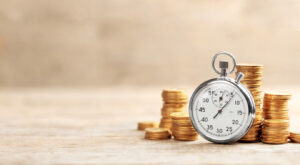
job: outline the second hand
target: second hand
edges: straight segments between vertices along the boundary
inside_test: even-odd
[[[235,95],[233,95],[227,103],[226,101],[226,104],[219,110],[218,110],[217,114],[212,118],[214,119],[220,114],[222,113],[224,108],[225,108]]]

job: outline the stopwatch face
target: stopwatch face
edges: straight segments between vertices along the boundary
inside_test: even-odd
[[[253,105],[250,105],[252,100],[250,99],[252,98],[247,91],[244,91],[243,87],[240,87],[233,82],[218,80],[206,82],[199,86],[195,91],[190,101],[189,109],[192,122],[195,128],[199,133],[201,135],[208,140],[217,143],[228,143],[236,141],[246,134],[252,123],[254,117],[255,109]]]

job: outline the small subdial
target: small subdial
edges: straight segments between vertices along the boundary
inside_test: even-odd
[[[218,89],[212,92],[212,100],[214,105],[221,108],[222,107],[230,100],[231,96],[231,95],[227,90],[223,89]]]

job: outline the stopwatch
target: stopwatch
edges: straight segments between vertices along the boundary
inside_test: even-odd
[[[244,136],[250,128],[255,117],[255,105],[253,97],[248,89],[240,82],[245,75],[241,72],[238,73],[235,79],[227,77],[227,74],[231,74],[235,69],[236,63],[234,56],[228,52],[219,52],[213,57],[212,66],[215,72],[221,76],[219,77],[208,80],[199,85],[192,94],[189,104],[189,110],[190,118],[195,129],[201,136],[209,141],[216,143],[231,143],[235,142]],[[220,55],[228,56],[232,61],[233,65],[232,69],[228,72],[228,61],[219,61],[219,70],[215,67],[216,60]]]

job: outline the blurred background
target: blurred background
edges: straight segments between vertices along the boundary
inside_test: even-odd
[[[203,81],[216,76],[211,67],[211,58],[217,52],[223,50],[232,52],[239,63],[252,63],[264,65],[264,85],[295,85],[300,83],[299,73],[300,51],[300,2],[296,0],[237,0],[190,0],[186,1],[180,0],[64,0],[57,1],[25,0],[0,0],[0,86],[9,87],[47,87],[51,86],[74,87],[157,86],[174,85],[172,86],[196,85]]]

